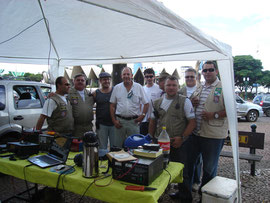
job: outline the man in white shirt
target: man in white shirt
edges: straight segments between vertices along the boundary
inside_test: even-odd
[[[180,89],[179,93],[185,96],[186,96],[190,99],[192,98],[193,94],[197,87],[196,86],[196,82],[199,81],[196,76],[197,74],[196,70],[192,68],[188,68],[185,72],[185,80],[186,86]],[[197,191],[199,190],[200,183],[201,183],[200,177],[201,177],[202,159],[201,154],[197,161],[194,173],[193,180],[192,190]],[[189,149],[192,147],[188,147]],[[186,165],[185,167],[187,167]],[[198,75],[199,77],[199,74]],[[184,172],[185,174],[185,171]]]
[[[148,109],[149,103],[146,96],[142,86],[132,80],[133,77],[131,68],[125,67],[122,71],[121,75],[123,82],[115,86],[112,93],[110,100],[110,111],[111,117],[115,127],[115,137],[114,144],[119,147],[123,147],[124,140],[129,136],[135,134],[139,134],[139,123],[142,121],[146,114]],[[142,112],[140,106],[142,103],[144,106]]]
[[[140,125],[140,134],[147,135],[148,133],[149,121],[152,111],[152,106],[154,101],[160,98],[162,91],[157,84],[154,83],[155,79],[155,73],[153,69],[151,68],[144,70],[144,75],[146,83],[147,84],[143,87],[144,89],[149,102],[149,106],[148,111],[141,124]]]
[[[192,104],[189,99],[182,95],[178,94],[178,88],[179,86],[177,77],[172,76],[168,76],[165,83],[165,88],[166,94],[162,97],[154,102],[154,107],[155,113],[152,114],[150,121],[149,128],[149,134],[156,137],[160,134],[162,126],[166,126],[166,130],[169,136],[171,141],[170,156],[170,160],[173,161],[182,163],[186,166],[188,160],[187,159],[189,151],[187,145],[186,141],[192,132],[196,125],[195,116]],[[188,185],[187,178],[184,171],[184,180],[182,184],[179,184],[179,190],[181,194],[189,190]],[[171,198],[179,198],[182,200],[192,200],[191,194],[188,194],[188,196],[180,196],[179,193],[175,193],[171,194]]]
[[[56,90],[55,94],[45,101],[45,103],[43,107],[42,113],[40,116],[36,125],[36,130],[41,130],[41,129],[43,125],[46,118],[47,120],[48,126],[48,130],[50,131],[54,131],[61,134],[71,134],[73,130],[74,119],[73,118],[71,105],[69,101],[68,102],[65,96],[68,92],[70,88],[70,85],[65,77],[58,77],[55,82],[56,86]]]

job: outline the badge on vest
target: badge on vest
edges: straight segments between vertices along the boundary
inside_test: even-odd
[[[219,103],[220,98],[221,94],[222,88],[216,88],[214,92],[214,103]]]
[[[66,105],[60,105],[61,116],[64,117],[67,115],[67,109]]]
[[[71,103],[76,105],[77,103],[78,105],[78,99],[80,98],[76,97],[71,97]]]

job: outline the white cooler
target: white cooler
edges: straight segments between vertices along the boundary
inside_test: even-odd
[[[205,185],[202,188],[202,203],[237,203],[237,184],[236,180],[226,178],[218,176],[214,178]]]

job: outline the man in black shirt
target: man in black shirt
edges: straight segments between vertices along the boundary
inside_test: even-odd
[[[112,147],[114,143],[113,144],[114,136],[114,125],[111,118],[110,113],[110,99],[112,91],[111,82],[111,76],[108,72],[103,72],[99,74],[99,81],[101,85],[101,88],[97,89],[93,94],[95,99],[96,105],[96,128],[100,143],[100,150],[104,150],[108,149],[108,138],[110,142],[110,147]]]

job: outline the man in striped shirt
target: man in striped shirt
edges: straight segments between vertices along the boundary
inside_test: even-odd
[[[194,167],[197,159],[200,154],[202,155],[203,163],[203,174],[201,187],[203,186],[213,178],[216,176],[217,169],[219,156],[223,146],[224,140],[228,134],[228,130],[226,114],[225,108],[222,88],[221,83],[218,78],[218,70],[215,62],[211,61],[207,61],[203,66],[202,73],[205,79],[205,83],[204,83],[196,89],[191,100],[195,109],[196,127],[191,138],[191,143],[192,148],[189,159],[190,161],[188,166],[189,170],[189,177],[190,189],[191,189]],[[202,190],[199,190],[200,195]]]

